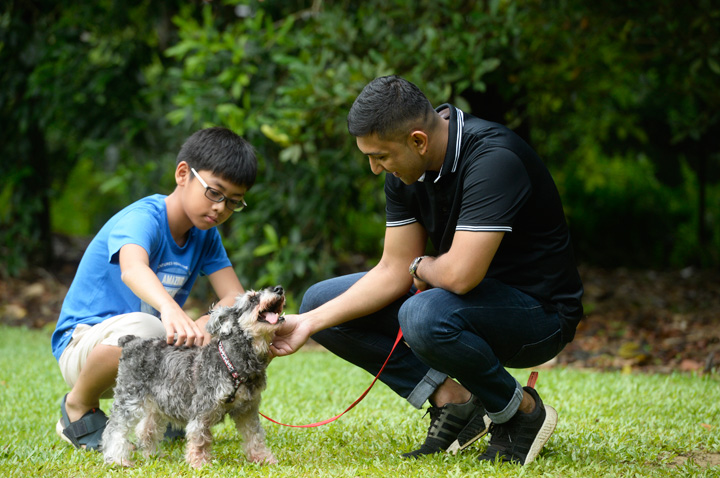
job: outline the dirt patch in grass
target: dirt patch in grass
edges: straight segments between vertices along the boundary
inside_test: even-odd
[[[607,270],[582,266],[581,273],[585,287],[584,301],[586,316],[578,328],[575,340],[557,357],[556,362],[590,368],[658,372],[681,371],[703,373],[717,373],[720,366],[720,274],[718,271],[687,269],[672,271],[634,270],[620,269]]]
[[[693,452],[686,454],[673,457],[667,465],[671,468],[675,468],[683,466],[690,461],[701,468],[710,468],[720,466],[720,453],[698,452]]]

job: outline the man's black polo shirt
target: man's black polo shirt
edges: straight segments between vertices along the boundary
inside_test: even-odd
[[[447,153],[440,172],[427,171],[421,180],[406,186],[399,178],[386,174],[385,182],[387,227],[395,227],[418,222],[425,228],[437,255],[447,252],[451,246],[455,231],[503,231],[505,235],[485,277],[497,279],[532,296],[567,319],[578,321],[582,315],[581,297],[583,290],[575,262],[560,197],[550,173],[533,150],[516,134],[504,126],[477,118],[465,113],[451,105],[445,104],[436,109],[450,109]]]

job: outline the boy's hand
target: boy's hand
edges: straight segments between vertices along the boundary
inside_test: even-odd
[[[210,315],[205,315],[195,320],[195,323],[200,329],[203,333],[204,338],[201,345],[207,345],[211,342],[212,337],[209,332],[207,332],[206,326],[210,318]]]
[[[200,346],[204,343],[205,334],[200,328],[183,310],[178,307],[171,306],[161,311],[161,318],[166,331],[167,341],[168,345],[182,346],[184,345],[190,347],[194,345]]]
[[[286,315],[285,320],[276,331],[270,347],[271,357],[284,356],[294,353],[302,347],[307,341],[311,334],[309,326],[301,319],[302,315]]]
[[[166,331],[167,343],[171,345],[182,346],[202,345],[204,340],[204,333],[194,321],[185,313],[177,302],[167,292],[154,271],[150,269],[148,252],[142,247],[135,244],[126,244],[119,250],[119,259],[122,280],[133,292],[139,298],[159,311],[162,322]]]

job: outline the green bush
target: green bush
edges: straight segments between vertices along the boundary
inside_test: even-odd
[[[582,163],[566,163],[558,177],[575,246],[582,261],[605,266],[652,266],[666,258],[674,249],[677,230],[676,224],[688,218],[693,213],[688,204],[681,210],[673,210],[669,207],[675,192],[655,179],[653,164],[644,156],[632,158],[618,157],[609,158],[594,150],[587,150]]]
[[[719,153],[715,132],[720,122],[720,101],[717,28],[720,8],[709,0],[699,0],[698,9],[668,0],[646,3],[609,2],[601,7],[577,0],[558,3],[493,1],[479,2],[372,0],[357,3],[292,1],[156,2],[145,0],[126,5],[113,0],[85,4],[63,0],[38,9],[18,0],[11,0],[0,12],[0,79],[0,147],[8,162],[0,187],[0,272],[17,273],[33,261],[48,259],[50,229],[69,234],[93,233],[114,211],[146,194],[171,191],[173,159],[184,138],[201,127],[223,124],[250,139],[261,159],[260,179],[248,196],[250,207],[222,230],[242,282],[252,287],[278,282],[299,293],[311,283],[336,273],[366,268],[378,258],[383,238],[384,202],[381,177],[374,177],[346,130],[346,113],[361,88],[377,75],[400,74],[419,85],[435,105],[448,101],[477,116],[502,122],[517,130],[538,152],[557,178],[581,260],[609,265],[715,266],[720,262]]]

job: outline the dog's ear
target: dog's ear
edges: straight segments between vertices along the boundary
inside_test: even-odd
[[[210,335],[215,336],[222,334],[226,334],[230,332],[232,328],[232,316],[230,307],[222,307],[222,306],[212,310],[210,313],[210,318],[206,325],[206,330]]]

